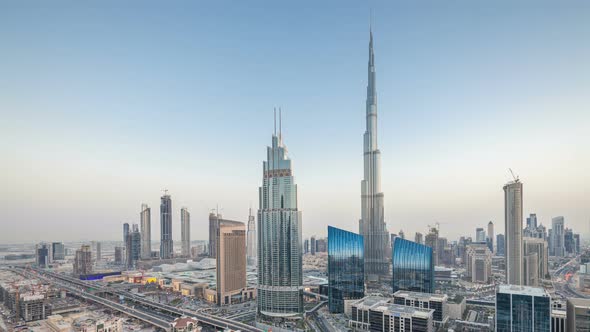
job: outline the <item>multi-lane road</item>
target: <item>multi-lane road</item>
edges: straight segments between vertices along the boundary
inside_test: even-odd
[[[161,316],[156,314],[151,315],[145,310],[138,310],[98,296],[91,293],[90,289],[100,292],[119,296],[123,296],[128,300],[140,304],[144,307],[163,312],[175,317],[186,316],[197,318],[202,323],[217,328],[237,330],[248,332],[262,332],[263,330],[247,324],[227,318],[217,317],[203,313],[179,308],[165,304],[155,302],[127,291],[117,289],[89,281],[84,281],[65,275],[43,270],[36,270],[38,274],[34,277],[42,277],[48,281],[59,285],[77,295],[129,315],[163,329],[167,331],[170,327],[170,322],[165,322]],[[21,270],[20,273],[29,273]]]

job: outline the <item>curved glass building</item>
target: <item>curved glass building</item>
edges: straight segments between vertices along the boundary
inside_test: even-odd
[[[364,241],[361,235],[330,226],[328,226],[328,284],[329,309],[331,313],[344,313],[344,300],[360,299],[364,297]]]
[[[393,292],[400,290],[427,293],[434,293],[434,270],[433,251],[430,247],[397,237],[394,242],[392,255],[393,277]]]

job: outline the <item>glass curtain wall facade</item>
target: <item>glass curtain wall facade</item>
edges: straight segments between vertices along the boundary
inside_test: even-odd
[[[434,293],[434,270],[433,251],[430,247],[397,237],[394,242],[392,255],[393,277],[393,292],[400,290],[427,293]]]
[[[282,140],[281,131],[277,137],[276,133],[272,137],[272,146],[267,148],[267,160],[263,161],[263,180],[259,192],[259,203],[257,233],[258,245],[258,277],[257,294],[258,320],[270,319],[275,320],[298,318],[303,318],[304,311],[303,302],[302,243],[302,216],[297,204],[297,187],[295,183],[291,161],[288,157],[287,149]]]
[[[549,296],[542,288],[517,286],[511,285],[500,285],[496,295],[496,332],[551,332],[551,301]]]
[[[329,303],[329,309],[331,313],[344,313],[344,300],[359,299],[364,297],[364,241],[361,235],[330,226],[328,228],[328,278],[329,286],[328,291]]]

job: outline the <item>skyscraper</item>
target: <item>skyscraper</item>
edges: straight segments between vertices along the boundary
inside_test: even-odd
[[[523,189],[522,184],[518,178],[513,181],[508,183],[503,187],[505,195],[505,253],[506,261],[505,266],[507,284],[515,285],[523,285],[523,247],[522,243],[523,217]]]
[[[246,256],[243,254],[246,249],[246,233],[244,223],[237,223],[219,225],[216,244],[217,246],[217,255],[216,259],[217,267],[216,279],[217,295],[217,303],[220,305],[228,305],[233,303],[232,298],[237,295],[241,295],[242,290],[246,287]]]
[[[123,226],[123,243],[126,244],[126,243],[130,229],[129,223],[124,223]]]
[[[99,261],[102,259],[101,242],[96,242],[95,247],[96,245],[96,260]]]
[[[423,234],[419,232],[416,232],[415,234],[415,238],[414,242],[418,243],[419,244],[423,244]]]
[[[388,253],[388,243],[389,237],[384,220],[384,206],[383,201],[384,197],[381,191],[381,161],[377,138],[377,109],[376,76],[374,59],[372,30],[370,32],[367,93],[366,108],[366,130],[364,134],[363,154],[364,158],[364,175],[361,185],[361,218],[359,222],[359,232],[363,235],[365,248],[365,273],[370,281],[375,281],[380,276],[387,275],[389,270]]]
[[[160,247],[160,258],[164,259],[168,259],[173,257],[174,249],[173,251],[172,228],[172,208],[171,197],[167,193],[167,189],[164,194],[161,198],[160,211],[160,232],[161,236]]]
[[[487,229],[487,241],[488,247],[493,254],[494,251],[493,245],[494,243],[494,225],[492,221],[489,221]]]
[[[505,254],[505,238],[503,234],[500,234],[496,235],[496,247],[497,249],[496,254],[499,256],[504,256]]]
[[[316,241],[315,236],[312,236],[310,242],[310,249],[311,255],[315,255],[317,247],[316,245]]]
[[[548,246],[547,241],[540,238],[523,237],[523,255],[525,256],[533,254],[536,254],[538,258],[538,274],[537,279],[539,280],[547,278],[549,276],[548,259]]]
[[[141,207],[140,217],[141,237],[141,258],[146,260],[151,258],[151,210],[147,204],[142,204]]]
[[[190,214],[185,206],[181,210],[181,232],[182,252],[183,257],[190,257]]]
[[[361,235],[343,230],[328,225],[328,296],[329,300],[328,305],[331,313],[344,313],[344,302],[348,300],[359,299],[364,297],[364,249],[363,238]]]
[[[63,243],[61,242],[54,242],[53,244],[52,242],[53,259],[56,260],[64,260],[65,258],[65,247]]]
[[[537,218],[536,214],[530,214],[528,218],[527,216],[526,223],[527,227],[533,228],[537,228]]]
[[[426,234],[425,238],[425,242],[424,244],[429,247],[433,250],[433,261],[434,265],[438,265],[438,254],[437,250],[438,242],[438,236],[439,232],[437,228],[433,227],[431,227],[428,234]]]
[[[73,266],[73,273],[75,276],[86,275],[90,274],[92,271],[92,251],[90,245],[82,245],[80,249],[76,250],[75,254],[75,258]]]
[[[476,242],[481,243],[485,243],[486,241],[486,234],[483,228],[476,228]]]
[[[554,256],[562,257],[565,256],[565,237],[564,220],[564,216],[560,216],[552,218],[552,239],[551,241],[552,245],[552,249],[551,251]]]
[[[243,225],[242,222],[225,219],[223,219],[221,214],[211,212],[209,215],[209,245],[208,250],[210,258],[217,258],[217,238],[218,232],[220,227],[224,225]]]
[[[501,285],[497,287],[496,298],[496,332],[550,332],[551,320],[551,299],[548,293],[542,288],[522,286],[506,285]]]
[[[258,231],[258,268],[257,305],[258,313],[267,318],[300,318],[303,314],[302,244],[302,230],[301,213],[297,207],[297,187],[294,181],[292,165],[287,153],[287,149],[282,140],[281,129],[277,137],[276,130],[272,138],[272,146],[267,147],[267,160],[263,161],[263,176],[262,185],[259,189]]]
[[[392,287],[394,293],[400,290],[428,293],[434,293],[434,264],[433,251],[430,247],[397,237],[394,241],[392,256],[392,264],[393,268],[392,281]]]
[[[492,279],[492,255],[487,245],[483,243],[475,243],[467,245],[465,256],[466,256],[466,271],[468,276],[471,277],[471,282],[478,283],[489,283]]]
[[[257,255],[256,228],[256,224],[254,216],[252,214],[252,210],[250,207],[249,212],[248,222],[247,237],[247,263],[254,266],[256,265]]]
[[[141,236],[139,230],[138,224],[133,224],[131,233],[130,231],[126,242],[126,263],[127,267],[134,267],[136,262],[140,258],[141,254]]]

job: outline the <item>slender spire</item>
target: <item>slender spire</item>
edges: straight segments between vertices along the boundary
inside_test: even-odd
[[[281,107],[279,107],[279,138],[283,139],[282,138],[282,114]]]

